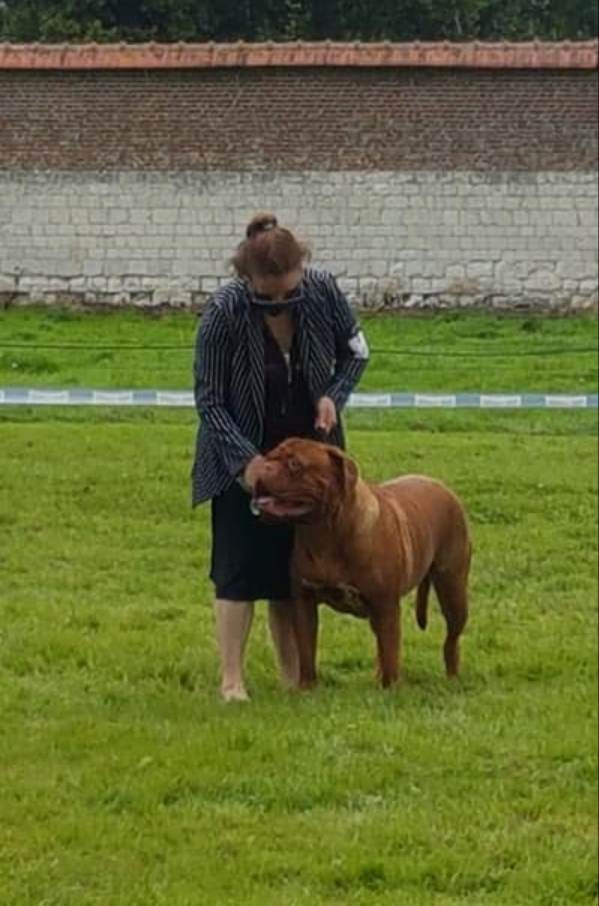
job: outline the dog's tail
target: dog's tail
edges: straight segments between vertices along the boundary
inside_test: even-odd
[[[427,573],[418,586],[416,602],[416,617],[419,628],[425,631],[427,624],[427,609],[428,599],[431,583],[431,578],[430,573]]]

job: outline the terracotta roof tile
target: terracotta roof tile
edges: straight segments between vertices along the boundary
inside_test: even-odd
[[[414,43],[249,43],[217,44],[213,43],[141,44],[23,44],[0,44],[0,69],[47,69],[70,70],[93,69],[134,69],[244,67],[348,66],[365,67],[448,67],[519,69],[593,69],[598,64],[599,41],[586,42],[454,43],[446,42]]]

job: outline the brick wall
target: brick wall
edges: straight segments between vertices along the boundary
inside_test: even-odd
[[[133,58],[114,68],[84,68],[84,50],[70,67],[59,54],[51,65],[42,50],[16,51],[7,63],[0,54],[0,292],[2,299],[55,299],[64,294],[114,303],[129,301],[147,304],[197,301],[228,274],[228,259],[255,209],[273,209],[282,221],[313,241],[314,260],[336,272],[350,294],[376,305],[384,298],[397,304],[594,305],[597,291],[597,73],[590,65],[576,65],[576,55],[547,69],[537,45],[534,65],[521,54],[508,64],[440,65],[429,55],[425,65],[389,65],[389,55],[372,65],[344,55],[345,65],[307,65],[312,58],[295,57],[284,66],[262,55],[262,65],[169,66],[136,68]]]
[[[421,170],[425,169],[586,170],[594,167],[597,144],[597,73],[585,71],[492,71],[482,70],[310,68],[188,71],[46,72],[0,71],[1,126],[0,159],[1,168],[50,169],[130,169],[322,170]]]

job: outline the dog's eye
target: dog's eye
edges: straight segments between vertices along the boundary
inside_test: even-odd
[[[302,470],[302,464],[296,457],[292,457],[287,461],[287,465],[290,473],[296,474]]]

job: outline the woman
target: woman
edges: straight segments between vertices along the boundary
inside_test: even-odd
[[[284,525],[264,525],[250,511],[251,494],[261,456],[289,436],[309,437],[344,446],[339,414],[367,364],[368,349],[347,302],[331,275],[306,268],[307,248],[271,214],[261,214],[251,221],[232,261],[238,277],[217,290],[201,320],[197,336],[194,371],[196,404],[201,421],[192,476],[194,505],[212,498],[212,555],[211,576],[216,592],[216,628],[221,666],[221,695],[227,701],[248,699],[243,677],[243,656],[252,621],[254,600],[269,600],[269,624],[284,683],[294,686],[297,679],[297,655],[291,614],[289,566],[293,542],[293,527]]]

